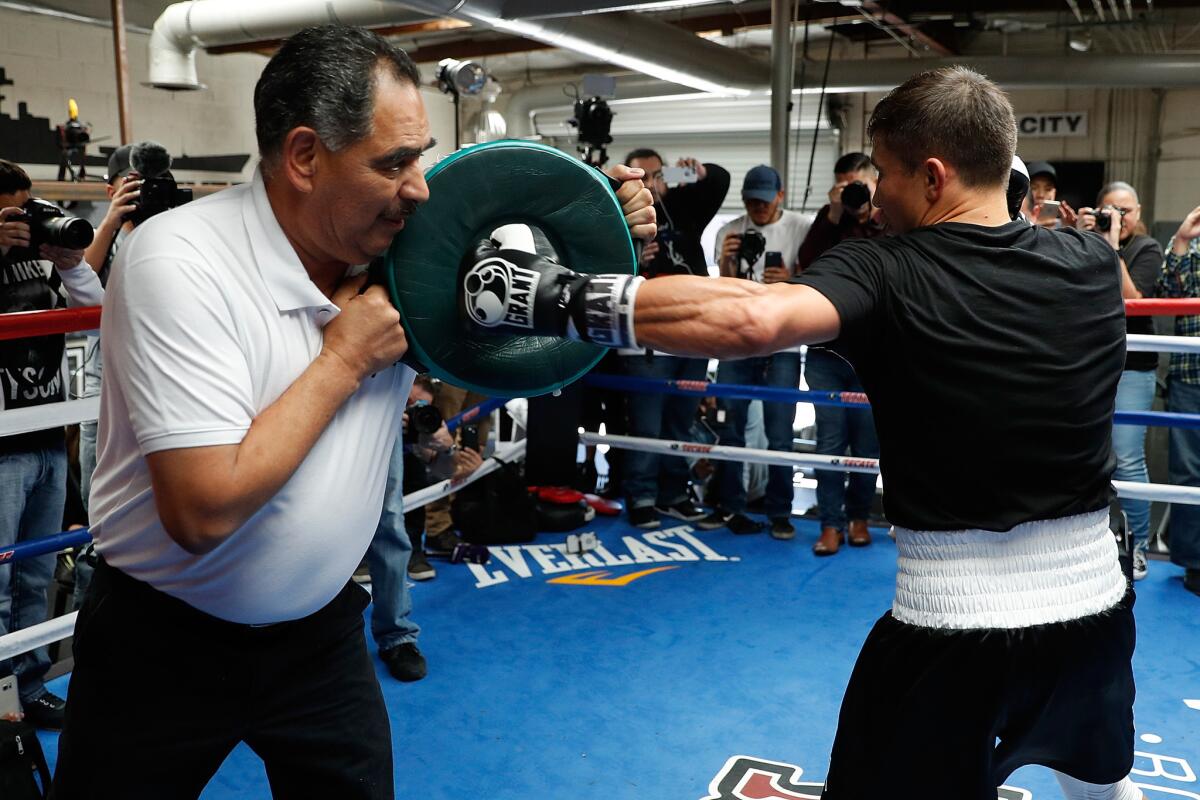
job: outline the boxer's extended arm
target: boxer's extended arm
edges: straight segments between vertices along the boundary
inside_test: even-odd
[[[796,345],[830,341],[839,335],[841,323],[837,310],[827,298],[811,287],[786,283],[764,285],[742,279],[672,276],[648,280],[628,274],[583,275],[537,254],[499,247],[491,240],[481,240],[461,263],[459,307],[464,318],[479,328],[508,334],[564,337],[617,348],[650,347],[670,352],[728,358],[767,354]]]
[[[833,304],[821,293],[808,286],[785,283],[763,284],[736,278],[709,278],[686,276],[668,276],[645,282],[638,289],[634,305],[634,328],[638,345],[677,354],[729,358],[768,354],[797,345],[824,342],[836,338],[840,330],[840,318]]]
[[[358,295],[366,279],[364,275],[345,281],[331,299],[342,311],[325,329],[323,351],[290,387],[255,417],[240,444],[171,449],[147,455],[158,515],[171,538],[188,552],[199,555],[209,552],[228,538],[265,505],[293,475],[339,409],[369,375],[393,365],[408,347],[396,313],[382,287],[375,286]]]

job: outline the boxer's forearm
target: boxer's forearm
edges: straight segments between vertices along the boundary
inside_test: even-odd
[[[226,540],[276,495],[307,456],[338,410],[361,384],[353,372],[335,356],[323,352],[287,390],[257,416],[239,444],[160,451],[147,456],[159,516],[170,537],[187,551],[196,555],[207,553]]]
[[[743,279],[672,276],[645,282],[638,291],[634,308],[635,331],[638,345],[677,354],[729,358],[768,354],[800,344],[823,342],[837,337],[841,322],[834,306],[820,293],[807,286],[784,283],[765,285]]]

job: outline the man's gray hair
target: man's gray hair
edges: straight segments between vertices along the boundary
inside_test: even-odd
[[[410,57],[381,36],[365,29],[335,25],[306,28],[286,40],[265,67],[255,88],[254,99],[256,134],[264,170],[269,173],[276,163],[288,133],[296,127],[311,127],[329,150],[337,151],[367,136],[371,129],[378,69],[387,69],[398,80],[419,87],[421,75]]]

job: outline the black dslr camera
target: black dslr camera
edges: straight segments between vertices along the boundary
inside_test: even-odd
[[[31,198],[22,206],[23,214],[10,217],[8,221],[23,222],[30,227],[30,242],[28,248],[36,253],[42,244],[80,251],[90,245],[94,237],[94,230],[86,220],[69,216],[56,205],[40,198]]]
[[[408,420],[404,433],[404,440],[407,445],[417,445],[424,441],[438,431],[444,422],[442,415],[435,406],[425,403],[416,403],[406,409]]]
[[[748,271],[762,257],[766,247],[766,240],[762,233],[754,229],[748,229],[740,235],[740,242],[737,254],[739,266],[744,263]]]
[[[1107,233],[1111,228],[1114,221],[1114,216],[1123,217],[1126,212],[1122,209],[1110,206],[1098,209],[1093,212],[1096,222],[1096,230],[1100,232]]]
[[[849,211],[856,213],[871,201],[871,195],[869,187],[861,181],[853,181],[843,188],[841,196],[841,201],[844,208]]]
[[[180,188],[173,177],[145,177],[140,188],[140,195],[134,202],[137,208],[125,217],[136,225],[153,216],[191,201],[193,197],[192,189]]]

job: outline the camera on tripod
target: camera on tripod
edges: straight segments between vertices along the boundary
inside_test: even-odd
[[[94,231],[91,225],[85,220],[68,215],[53,203],[39,198],[30,198],[22,207],[22,214],[9,217],[9,221],[26,223],[30,229],[30,242],[27,248],[36,253],[42,244],[74,250],[84,249],[93,241]]]

